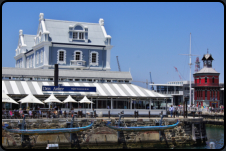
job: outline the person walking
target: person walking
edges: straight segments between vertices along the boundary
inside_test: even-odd
[[[173,111],[174,109],[172,105],[171,106],[169,109],[171,115],[171,119],[172,117]]]

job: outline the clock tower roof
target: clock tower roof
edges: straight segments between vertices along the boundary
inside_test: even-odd
[[[204,54],[202,59],[203,61],[206,60],[214,60],[212,56],[213,55],[206,53],[208,54]]]

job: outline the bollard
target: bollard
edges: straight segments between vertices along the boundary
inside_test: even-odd
[[[134,111],[134,116],[136,119],[136,111]]]
[[[193,118],[195,118],[195,112],[193,112]]]
[[[214,142],[210,142],[209,145],[210,149],[215,149],[215,143]]]
[[[149,112],[149,119],[150,117],[150,110]]]
[[[109,109],[108,114],[109,120],[110,118],[110,111]]]

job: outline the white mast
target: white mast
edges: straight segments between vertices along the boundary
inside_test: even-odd
[[[189,54],[189,57],[190,57],[190,63],[189,64],[190,65],[190,106],[191,106],[191,65],[193,64],[191,63],[191,33],[190,33],[190,54]],[[194,92],[193,92],[194,93]],[[193,100],[194,101],[194,100]],[[194,102],[193,103],[194,103]]]
[[[189,94],[190,103],[189,103],[191,107],[191,65],[193,64],[191,63],[191,56],[200,56],[200,55],[193,55],[191,54],[191,33],[190,33],[190,54],[181,54],[181,55],[188,55],[189,56],[189,66],[190,66],[190,94]],[[194,99],[193,99],[193,104],[194,104]],[[193,95],[195,95],[193,94]],[[194,93],[194,92],[193,92]]]

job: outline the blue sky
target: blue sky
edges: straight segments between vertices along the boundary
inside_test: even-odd
[[[169,81],[180,81],[178,74],[175,70],[174,65],[179,71],[184,79],[189,81],[189,57],[180,55],[189,53],[190,38],[189,36],[191,31],[191,53],[199,55],[199,60],[206,53],[208,48],[214,59],[213,64],[213,68],[220,73],[220,82],[224,82],[224,5],[218,2],[200,2],[162,3],[155,2],[141,3],[60,3],[56,3],[10,2],[2,4],[2,67],[15,67],[15,62],[14,58],[19,36],[19,30],[22,29],[24,34],[36,35],[39,21],[39,14],[44,12],[44,18],[49,19],[63,20],[85,22],[98,23],[100,18],[104,18],[106,33],[112,37],[112,45],[114,46],[111,51],[111,71],[118,71],[116,56],[119,56],[120,67],[122,71],[128,71],[130,70],[134,81],[150,81],[149,72],[151,72],[152,79],[154,83],[166,83]],[[192,57],[192,75],[195,69],[194,64],[196,57]],[[134,82],[135,84],[146,88],[145,84]],[[203,65],[201,61],[201,69]]]

